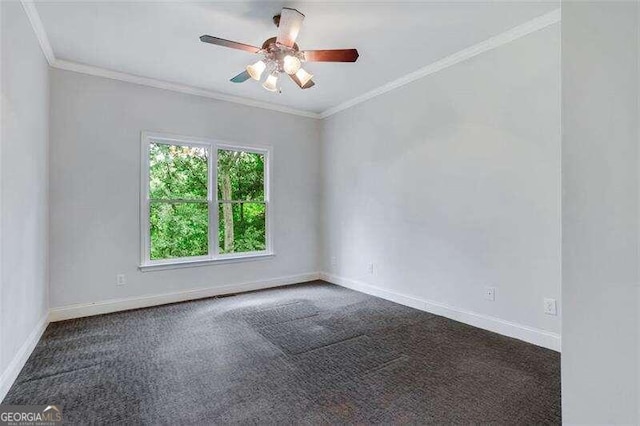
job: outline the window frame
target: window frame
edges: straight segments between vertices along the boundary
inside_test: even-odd
[[[141,134],[140,212],[140,271],[166,269],[262,259],[274,256],[272,236],[272,222],[273,210],[271,200],[271,162],[273,157],[271,146],[247,146],[224,141],[154,132],[144,131]],[[149,155],[151,143],[200,147],[205,148],[208,153],[208,174],[207,203],[209,214],[208,239],[208,255],[151,260],[150,211],[151,204],[149,175],[150,171],[150,162]],[[220,201],[218,197],[217,178],[217,159],[219,150],[231,150],[255,153],[264,155],[264,201],[246,201],[265,204],[265,239],[266,249],[262,251],[220,254],[219,249],[218,233],[219,227],[219,209]],[[167,199],[166,202],[186,202],[180,199],[171,200]]]

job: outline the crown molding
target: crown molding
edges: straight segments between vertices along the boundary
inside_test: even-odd
[[[43,25],[35,4],[32,0],[20,0],[46,59],[50,66],[54,68],[117,80],[166,90],[235,103],[264,109],[316,119],[321,118],[318,113],[291,108],[270,103],[221,93],[197,87],[169,82],[111,70],[56,58]]]
[[[55,56],[49,41],[45,30],[33,0],[21,0],[21,3],[29,20],[37,38],[47,62],[51,65],[55,62]]]
[[[162,89],[187,94],[250,106],[290,114],[316,119],[320,118],[319,114],[312,112],[287,107],[274,104],[226,94],[192,86],[179,84],[112,70],[64,60],[57,59],[51,65],[53,68],[91,75],[116,80]]]
[[[504,45],[561,21],[561,9],[556,9],[470,47],[464,49],[379,87],[319,113],[297,109],[237,96],[225,94],[198,87],[169,82],[60,59],[56,59],[45,30],[33,0],[20,0],[39,42],[44,55],[51,67],[115,80],[224,101],[315,119],[323,119],[427,76],[491,50]]]
[[[336,106],[328,109],[319,114],[320,118],[323,119],[376,97],[396,89],[417,80],[496,48],[511,42],[561,21],[561,10],[557,9],[553,11],[531,20],[477,44],[464,49],[413,72],[354,98]]]

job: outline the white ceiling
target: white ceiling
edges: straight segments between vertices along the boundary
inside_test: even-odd
[[[170,82],[197,87],[222,93],[276,104],[307,111],[320,112],[340,104],[447,56],[557,8],[558,2],[391,3],[279,2],[252,1],[248,2],[38,2],[37,8],[56,58]],[[301,49],[358,48],[361,58],[354,64],[332,63],[309,63],[304,67],[315,74],[316,87],[302,91],[291,81],[283,81],[281,95],[268,92],[252,79],[242,84],[233,84],[228,80],[256,60],[254,55],[241,51],[201,43],[197,37],[206,34],[259,46],[266,39],[275,35],[276,28],[270,19],[284,6],[296,8],[306,15],[298,40]]]

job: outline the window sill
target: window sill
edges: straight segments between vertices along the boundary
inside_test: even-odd
[[[215,259],[185,259],[151,262],[139,265],[139,269],[143,272],[164,270],[195,267],[231,263],[261,260],[264,260],[275,257],[275,253],[252,253],[246,254],[219,257]]]

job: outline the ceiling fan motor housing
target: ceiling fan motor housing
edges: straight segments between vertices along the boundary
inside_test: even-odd
[[[304,55],[299,49],[298,45],[294,42],[293,48],[276,43],[276,37],[272,37],[264,41],[261,50],[264,56],[265,62],[275,64],[276,70],[279,72],[284,72],[284,58],[287,56],[292,56],[297,58],[302,62],[305,60]]]

